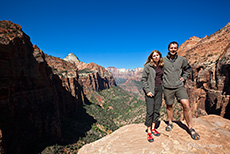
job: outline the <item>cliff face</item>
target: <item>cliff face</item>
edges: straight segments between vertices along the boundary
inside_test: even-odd
[[[79,80],[78,71],[76,66],[59,58],[53,57],[54,56],[45,55],[45,59],[49,67],[51,67],[53,74],[57,75],[61,82],[59,89],[62,89],[64,86],[65,91],[69,92],[72,96],[73,97],[65,97],[67,96],[63,93],[60,94],[61,98],[60,97],[61,101],[72,102],[69,104],[75,104],[80,105],[85,103],[85,99],[82,86],[80,85]],[[75,107],[71,106],[69,106],[70,108],[68,109],[64,106],[62,106],[62,109],[66,109],[71,112]]]
[[[83,92],[78,86],[74,86],[70,83],[77,83],[76,73],[72,72],[74,77],[65,76],[61,81],[58,76],[53,74],[51,69],[47,64],[44,53],[36,47],[31,44],[30,39],[22,30],[20,26],[9,21],[0,21],[0,91],[0,148],[2,153],[6,152],[9,153],[24,153],[28,152],[32,153],[37,150],[54,141],[60,141],[62,137],[62,126],[61,119],[62,115],[73,113],[82,102],[82,99],[75,99],[80,98]]]
[[[59,107],[57,101],[58,101],[57,92],[52,81],[53,76],[50,69],[49,71],[42,56],[43,54],[38,52],[34,53],[35,57],[33,55],[33,47],[28,36],[22,32],[21,27],[11,22],[7,22],[1,21],[1,38],[0,47],[1,79],[0,116],[0,127],[2,130],[2,135],[4,143],[6,146],[7,152],[12,153],[14,148],[16,153],[20,153],[26,149],[27,145],[32,145],[38,141],[35,140],[45,137],[44,135],[59,137],[61,137],[61,131],[60,114],[58,110]]]
[[[229,100],[230,92],[230,30],[230,24],[227,25],[215,33],[210,36],[201,39],[194,37],[191,38],[181,45],[178,51],[178,54],[187,58],[189,62],[192,67],[192,72],[186,83],[186,87],[188,91],[194,115],[194,116],[198,117],[206,113],[211,114],[216,114],[226,118],[230,119],[230,98]]]
[[[89,64],[82,62],[80,62],[78,58],[74,55],[71,53],[66,57],[63,59],[73,64],[78,70],[79,78],[79,82],[80,84],[83,88],[84,94],[88,94],[95,90],[98,91],[100,91],[109,88],[113,85],[117,85],[116,84],[112,74],[103,67],[94,63],[89,63]]]
[[[171,132],[165,131],[166,123],[162,120],[157,130],[162,134],[158,137],[154,137],[154,142],[150,143],[147,141],[146,128],[143,123],[139,124],[133,124],[124,126],[120,128],[111,134],[106,136],[103,138],[92,143],[85,145],[79,150],[78,154],[95,154],[93,153],[102,154],[126,153],[129,154],[140,153],[144,154],[155,153],[170,153],[174,154],[183,153],[194,153],[198,154],[209,153],[230,153],[230,144],[229,146],[230,138],[230,121],[219,116],[215,115],[209,115],[193,119],[194,127],[201,137],[200,140],[193,140],[187,132],[186,130],[185,121],[178,121],[174,123],[174,127]]]

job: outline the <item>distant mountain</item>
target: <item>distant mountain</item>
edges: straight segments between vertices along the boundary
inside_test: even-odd
[[[105,69],[110,70],[108,71],[112,72],[113,75],[117,82],[117,80],[119,81],[119,79],[123,79],[123,82],[118,82],[117,83],[118,85],[123,83],[131,77],[132,78],[138,81],[142,80],[141,79],[141,75],[142,75],[143,68],[127,69],[121,68],[121,69],[113,67],[109,67]]]

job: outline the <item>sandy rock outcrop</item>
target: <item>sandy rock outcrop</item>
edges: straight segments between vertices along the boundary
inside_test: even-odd
[[[95,154],[93,153],[102,154],[118,154],[122,153],[129,154],[135,154],[139,153],[143,154],[158,153],[168,153],[172,154],[185,153],[195,153],[199,154],[210,153],[230,153],[230,122],[229,120],[216,115],[209,115],[193,119],[193,121],[195,130],[201,135],[201,139],[196,141],[192,139],[185,129],[185,121],[179,122],[179,121],[174,123],[174,129],[170,132],[165,132],[166,123],[162,120],[158,129],[162,136],[154,137],[155,141],[152,143],[147,142],[147,136],[145,132],[146,127],[142,124],[133,124],[124,126],[120,128],[111,134],[101,139],[89,144],[85,145],[79,150],[78,154]]]

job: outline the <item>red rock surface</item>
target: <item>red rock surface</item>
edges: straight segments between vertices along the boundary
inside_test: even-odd
[[[83,146],[78,152],[80,154],[95,154],[93,153],[102,154],[110,154],[119,153],[133,154],[166,153],[174,154],[183,153],[194,153],[198,154],[211,153],[230,153],[230,122],[229,120],[216,115],[209,115],[193,119],[194,129],[200,134],[201,138],[200,140],[193,140],[190,136],[185,129],[185,121],[173,123],[174,127],[171,132],[164,131],[166,126],[165,121],[161,121],[158,131],[162,134],[158,137],[154,137],[154,142],[150,144],[147,140],[146,127],[144,124],[133,124],[124,126],[120,128],[111,134],[106,136],[101,139],[89,144]]]
[[[192,67],[192,71],[190,76],[186,83],[186,87],[189,95],[194,116],[198,117],[202,115],[202,113],[215,114],[221,115],[223,117],[230,119],[230,98],[229,100],[230,92],[230,44],[230,23],[224,27],[210,36],[201,39],[193,37],[183,43],[179,49],[178,54],[187,58],[189,62]]]

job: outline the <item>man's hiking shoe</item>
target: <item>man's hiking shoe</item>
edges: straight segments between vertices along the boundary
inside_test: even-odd
[[[201,139],[200,138],[199,134],[192,128],[190,129],[189,130],[190,134],[192,138],[192,139],[197,140]]]
[[[147,139],[149,142],[153,142],[154,140],[152,134],[153,133],[147,133]]]
[[[173,125],[172,124],[168,124],[166,127],[166,131],[171,131],[173,129]]]
[[[157,130],[153,129],[151,131],[153,135],[158,136],[160,136],[160,134]]]

